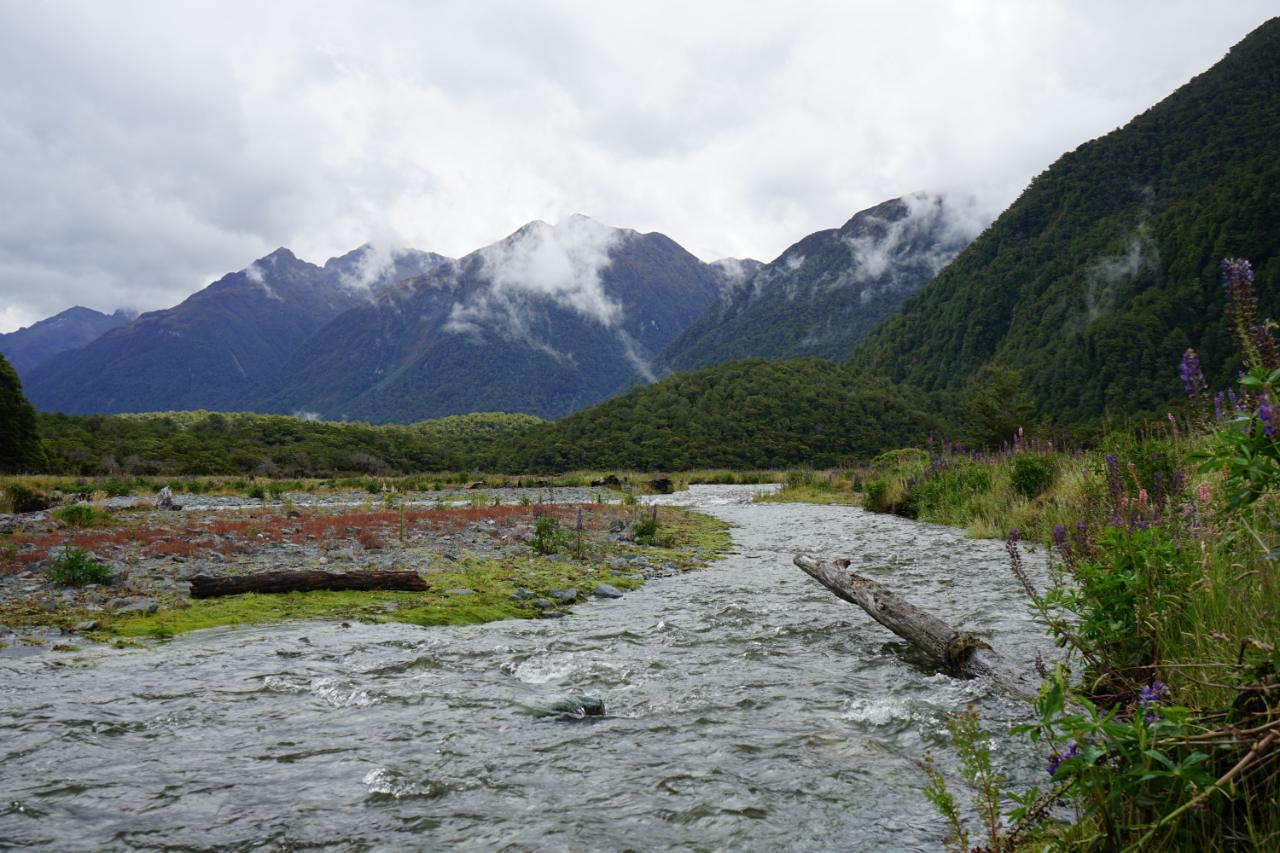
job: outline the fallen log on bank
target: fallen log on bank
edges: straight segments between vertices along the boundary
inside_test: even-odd
[[[850,560],[844,559],[829,560],[806,554],[797,554],[793,560],[796,565],[843,600],[858,605],[879,623],[944,665],[970,677],[986,676],[1006,691],[1021,698],[1032,699],[1038,694],[1038,681],[1029,670],[1016,666],[998,654],[986,643],[960,631],[907,601],[877,582],[849,571]]]
[[[408,591],[425,591],[429,589],[427,584],[416,572],[393,572],[333,573],[321,571],[290,571],[223,577],[198,575],[189,579],[192,598],[208,598],[250,593],[283,593],[299,591],[381,591],[385,590]]]

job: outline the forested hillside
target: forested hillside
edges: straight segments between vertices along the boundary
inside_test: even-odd
[[[1019,370],[1042,415],[1061,423],[1157,409],[1182,394],[1175,365],[1186,346],[1196,346],[1212,385],[1224,389],[1237,366],[1229,349],[1219,268],[1222,257],[1239,256],[1253,260],[1263,314],[1280,314],[1280,128],[1280,18],[1255,30],[1219,63],[1122,128],[1062,156],[966,251],[853,351],[853,362],[923,389],[961,388],[988,362]]]

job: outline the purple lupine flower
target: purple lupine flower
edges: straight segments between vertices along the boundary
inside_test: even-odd
[[[1009,555],[1012,571],[1021,584],[1028,595],[1033,599],[1038,599],[1038,593],[1025,571],[1018,544],[1020,537],[1018,529],[1011,529],[1006,542],[1006,549]]]
[[[1260,396],[1257,414],[1264,435],[1270,438],[1275,437],[1280,416],[1275,405],[1271,403],[1268,395],[1264,393]]]
[[[1167,686],[1157,679],[1142,689],[1139,695],[1139,706],[1147,710],[1144,715],[1144,722],[1149,725],[1157,718],[1158,714],[1155,709],[1165,700],[1168,691]]]
[[[1156,471],[1153,477],[1153,487],[1152,502],[1157,514],[1163,509],[1166,501],[1165,479],[1162,472]]]
[[[576,523],[576,531],[582,531],[584,526],[583,523],[583,511],[581,507],[579,507],[577,512]]]
[[[1245,259],[1230,259],[1224,258],[1220,264],[1223,274],[1223,285],[1229,290],[1236,284],[1252,284],[1254,277],[1254,273],[1250,262]]]
[[[1180,373],[1187,396],[1196,397],[1205,390],[1206,385],[1199,358],[1193,348],[1189,348],[1185,351],[1179,367]]]
[[[1142,689],[1139,695],[1139,701],[1143,707],[1161,704],[1167,696],[1168,689],[1166,685],[1157,679],[1153,681]]]
[[[1217,392],[1213,397],[1214,414],[1215,420],[1221,420],[1223,416],[1223,402],[1224,396],[1223,392]]]
[[[651,511],[651,520],[656,523],[657,517],[658,508],[656,504],[653,504]]]
[[[1075,569],[1075,558],[1067,538],[1067,534],[1065,526],[1061,524],[1056,524],[1052,531],[1052,539],[1059,551],[1066,566],[1070,569]]]
[[[1048,678],[1048,672],[1043,660],[1039,649],[1037,648],[1035,652],[1033,664],[1036,670],[1042,679]]]
[[[1054,776],[1058,770],[1061,764],[1076,756],[1079,752],[1079,746],[1078,742],[1073,742],[1066,751],[1060,754],[1055,751],[1049,758],[1046,769],[1050,776]]]

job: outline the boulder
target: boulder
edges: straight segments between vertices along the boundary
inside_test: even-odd
[[[597,598],[614,599],[619,598],[623,596],[623,592],[610,584],[602,582],[596,585],[591,594]]]

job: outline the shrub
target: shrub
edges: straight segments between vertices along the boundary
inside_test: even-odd
[[[73,548],[68,548],[50,564],[46,571],[46,575],[51,582],[64,586],[81,586],[93,583],[109,583],[112,579],[112,573],[109,567],[95,560],[84,550]]]
[[[531,543],[534,550],[540,554],[551,554],[557,550],[559,537],[559,521],[557,517],[547,512],[538,516],[535,522],[533,539]]]
[[[130,495],[133,490],[133,485],[130,481],[119,478],[108,478],[102,485],[102,489],[109,497],[120,497]]]
[[[1057,474],[1056,466],[1052,459],[1042,456],[1024,453],[1014,457],[1011,475],[1011,482],[1014,489],[1020,494],[1029,499],[1034,499],[1047,490],[1055,481]]]
[[[81,503],[77,503],[63,507],[55,512],[55,517],[71,527],[87,527],[106,516],[97,511],[91,506]]]
[[[659,525],[656,518],[650,517],[639,520],[632,526],[632,537],[635,542],[639,544],[652,544],[655,542]]]

